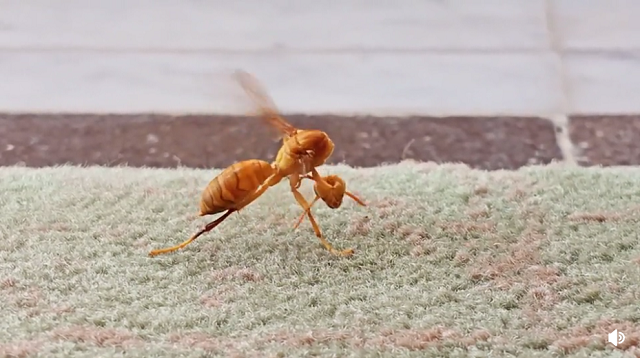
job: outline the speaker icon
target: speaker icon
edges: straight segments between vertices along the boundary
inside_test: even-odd
[[[617,345],[623,343],[626,337],[625,336],[622,332],[618,332],[617,328],[615,330],[608,334],[608,342],[612,344],[617,347]]]

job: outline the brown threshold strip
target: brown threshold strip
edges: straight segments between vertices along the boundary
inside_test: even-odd
[[[272,160],[280,144],[262,123],[251,117],[190,115],[186,116],[151,115],[116,115],[0,114],[0,165],[22,165],[37,167],[63,164],[100,165],[120,165],[162,167],[175,167],[179,165],[200,168],[223,168],[236,161],[252,158]],[[330,135],[337,146],[329,164],[343,162],[351,166],[368,167],[408,159],[439,162],[461,162],[480,169],[515,169],[531,163],[544,164],[563,158],[556,141],[554,126],[549,120],[538,118],[479,117],[451,117],[443,118],[423,117],[401,118],[319,116],[289,115],[288,119],[297,127],[322,129]],[[636,164],[640,162],[640,146],[632,146],[634,138],[640,137],[640,117],[612,118],[614,117],[581,117],[571,121],[570,130],[572,140],[590,159],[582,164]]]
[[[640,115],[600,116],[584,116],[574,116],[570,122],[569,129],[574,146],[578,149],[583,158],[579,158],[578,163],[582,165],[601,165],[605,166],[626,165],[640,165]]]

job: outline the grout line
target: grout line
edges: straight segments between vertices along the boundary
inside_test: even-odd
[[[411,119],[415,117],[427,117],[431,119],[440,119],[445,120],[451,117],[476,118],[484,119],[489,118],[502,118],[509,117],[517,120],[544,119],[548,120],[560,128],[568,124],[567,120],[570,115],[585,116],[613,116],[617,117],[638,116],[638,111],[624,112],[615,112],[609,111],[601,112],[559,113],[551,114],[547,111],[543,112],[514,112],[500,111],[490,112],[420,111],[386,110],[356,111],[337,110],[313,111],[298,110],[292,111],[282,109],[280,113],[285,116],[326,116],[349,117],[369,117],[375,119],[387,118],[402,119]],[[127,116],[151,116],[155,115],[166,116],[219,116],[242,117],[253,116],[252,112],[197,109],[169,110],[162,109],[134,110],[107,110],[94,108],[90,109],[56,109],[52,108],[46,109],[14,109],[0,108],[0,116],[40,115],[45,116],[97,116],[104,115]]]
[[[573,144],[569,135],[569,119],[567,115],[561,114],[558,114],[547,117],[553,124],[556,129],[556,142],[559,148],[562,153],[564,162],[571,165],[577,165],[577,152],[578,148]]]
[[[395,47],[347,47],[325,48],[304,48],[288,46],[284,47],[240,48],[205,47],[195,48],[157,47],[121,47],[99,46],[27,46],[13,47],[0,45],[0,52],[7,53],[88,53],[143,54],[209,54],[228,55],[263,54],[267,55],[306,54],[392,54],[396,55],[407,54],[534,54],[544,53],[546,48],[526,47],[497,48],[485,47],[417,47],[413,48]]]
[[[494,118],[509,117],[519,120],[525,120],[541,118],[549,119],[549,112],[520,112],[498,111],[473,112],[459,111],[439,111],[419,110],[413,111],[400,109],[359,110],[294,110],[280,109],[280,113],[285,116],[301,115],[306,116],[329,116],[387,118],[391,117],[399,119],[418,117],[440,118],[445,120],[449,117]],[[106,110],[103,106],[97,107],[81,109],[31,108],[13,109],[0,107],[0,115],[68,115],[72,116],[83,115],[155,115],[180,116],[188,115],[221,116],[239,116],[243,117],[249,115],[250,111],[225,110],[221,108],[214,110],[206,109],[158,109],[136,110],[116,109]],[[625,115],[625,113],[606,112],[604,113],[586,113],[590,115]],[[634,111],[631,115],[636,115]]]
[[[246,48],[200,47],[196,48],[160,47],[121,47],[99,46],[0,46],[0,53],[18,54],[41,53],[84,53],[117,54],[198,55],[307,55],[311,54],[320,55],[384,54],[403,55],[438,55],[461,54],[488,55],[502,54],[507,55],[540,54],[547,53],[548,48],[526,47],[417,47],[413,48],[399,47],[348,47],[322,48],[278,47]],[[593,48],[556,48],[555,53],[604,54],[640,54],[640,48]]]
[[[560,83],[560,87],[562,95],[562,109],[560,113],[549,116],[548,118],[554,125],[556,129],[556,142],[562,153],[564,162],[571,165],[577,165],[577,148],[572,141],[569,132],[569,123],[570,119],[568,115],[571,101],[571,91],[570,86],[567,80],[567,75],[564,60],[562,53],[562,47],[558,38],[557,26],[552,3],[555,0],[545,0],[546,27],[551,51],[556,57],[559,70]]]

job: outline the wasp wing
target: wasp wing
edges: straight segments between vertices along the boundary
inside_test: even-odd
[[[268,95],[266,90],[254,76],[243,70],[236,70],[233,76],[258,109],[258,115],[271,127],[277,130],[281,136],[291,136],[296,133],[296,128],[283,118],[280,114],[270,96]]]

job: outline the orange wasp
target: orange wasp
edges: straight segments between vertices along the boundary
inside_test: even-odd
[[[212,180],[202,194],[200,216],[214,214],[227,210],[227,212],[215,221],[208,224],[191,238],[181,244],[171,248],[151,251],[151,256],[174,251],[184,247],[204,233],[213,229],[235,211],[239,211],[261,196],[268,188],[277,184],[286,177],[289,179],[291,190],[296,200],[303,208],[305,213],[310,212],[310,206],[298,190],[305,174],[312,173],[311,180],[323,182],[328,186],[314,168],[324,164],[327,158],[333,153],[334,144],[325,132],[318,130],[297,129],[281,117],[271,99],[256,79],[245,71],[237,70],[235,76],[241,86],[258,107],[258,114],[271,128],[275,128],[283,138],[283,144],[277,154],[274,162],[270,164],[260,160],[248,160],[231,165]],[[352,254],[353,250],[338,251],[331,249],[331,253],[348,255]]]
[[[237,205],[250,193],[255,190],[269,177],[276,171],[275,167],[264,160],[251,159],[232,164],[211,180],[203,191],[201,196],[199,216],[213,215],[226,211],[223,215],[208,224],[189,239],[178,245],[168,248],[152,250],[148,256],[155,256],[176,251],[185,247],[203,234],[212,230],[220,224],[234,212],[240,211],[241,207]],[[321,235],[313,218],[310,213],[308,213],[315,231],[324,246],[333,253],[339,254]],[[320,185],[320,192],[325,193],[333,188]],[[335,200],[328,198],[328,202],[335,206]],[[326,180],[332,184],[333,180],[327,176]],[[336,190],[344,190],[344,184]],[[350,252],[346,249],[345,255]],[[342,196],[338,192],[336,195]]]

